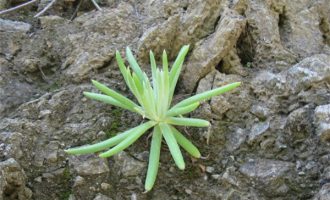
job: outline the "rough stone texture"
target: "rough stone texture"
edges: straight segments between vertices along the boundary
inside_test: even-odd
[[[192,51],[191,55],[188,60],[189,65],[185,65],[185,71],[183,75],[183,83],[186,88],[191,92],[198,81],[214,69],[217,64],[229,53],[230,49],[232,49],[245,26],[245,22],[244,18],[233,10],[227,10],[223,12],[223,17],[221,17],[216,28],[215,32],[204,40],[202,40],[201,44]]]
[[[330,184],[326,184],[324,185],[323,185],[321,189],[318,193],[313,199],[314,200],[325,200],[330,199]]]
[[[82,158],[85,156],[77,157],[76,156],[71,158],[69,162],[73,165],[74,170],[81,176],[88,176],[102,174],[109,172],[109,168],[104,159],[101,159],[97,157],[92,157],[85,159],[80,159],[78,158]]]
[[[17,199],[22,200],[27,199],[31,199],[32,195],[32,191],[28,188],[26,186],[26,182],[27,178],[24,172],[24,171],[16,161],[12,158],[0,162],[0,198],[3,199]]]
[[[328,105],[323,105],[316,107],[315,112],[315,117],[316,133],[320,138],[322,142],[330,142],[330,104],[326,104]]]
[[[292,163],[279,161],[269,160],[252,160],[254,161],[249,161],[241,166],[239,170],[241,173],[255,181],[254,185],[258,188],[265,191],[265,195],[270,197],[274,197],[281,196],[285,197],[285,193],[289,191],[289,187],[285,181],[286,178],[289,178],[293,172],[294,164]]]
[[[93,200],[112,200],[112,198],[110,198],[102,194],[98,194]]]
[[[178,0],[115,1],[107,0],[99,2],[104,11],[96,11],[90,2],[85,2],[74,21],[69,20],[76,5],[71,1],[60,1],[41,18],[32,20],[36,7],[27,8],[23,11],[1,16],[0,29],[0,200],[12,195],[12,199],[140,199],[254,199],[258,200],[307,199],[329,200],[330,159],[329,150],[330,49],[330,5],[327,0],[286,1],[282,0],[215,0]],[[129,45],[143,69],[149,70],[149,50],[153,50],[159,63],[160,54],[165,48],[172,64],[180,48],[184,43],[191,46],[185,62],[174,101],[236,81],[242,81],[240,88],[204,102],[191,116],[209,120],[213,126],[206,128],[180,128],[201,151],[204,159],[194,160],[185,153],[186,171],[177,170],[166,147],[162,148],[159,173],[154,189],[147,194],[143,193],[143,187],[150,143],[147,134],[124,152],[109,159],[99,159],[96,155],[68,156],[63,150],[67,148],[96,142],[140,124],[143,119],[127,111],[86,99],[82,94],[83,90],[95,92],[88,79],[96,79],[125,95],[132,97],[125,85],[114,58],[116,49],[125,57],[125,47]],[[39,11],[46,1],[37,4]],[[19,0],[9,4],[17,4],[23,2]]]
[[[146,168],[146,167],[145,163],[139,161],[131,157],[124,152],[122,152],[113,157],[116,163],[116,164],[120,170],[121,174],[126,177],[131,176],[135,176],[139,175],[144,168]]]

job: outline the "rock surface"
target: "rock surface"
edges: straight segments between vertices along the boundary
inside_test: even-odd
[[[72,1],[59,1],[41,17],[34,20],[33,15],[45,7],[46,0],[23,10],[1,16],[0,26],[0,199],[87,199],[248,199],[263,200],[302,199],[329,200],[330,160],[329,150],[330,140],[330,6],[327,0],[286,1],[282,0],[221,0],[178,0],[99,1],[103,11],[96,11],[91,3],[84,2],[74,20],[69,21],[77,5]],[[140,124],[143,119],[127,111],[87,99],[81,95],[83,91],[96,91],[88,80],[96,79],[128,97],[132,97],[124,83],[114,57],[116,49],[125,56],[125,47],[129,46],[143,68],[149,73],[149,50],[153,50],[159,65],[161,52],[166,49],[171,65],[183,44],[190,44],[190,50],[185,61],[174,101],[233,82],[242,81],[240,88],[204,102],[191,116],[209,120],[213,126],[207,129],[188,128],[182,130],[200,150],[204,159],[193,160],[185,153],[186,167],[184,171],[177,170],[166,147],[162,149],[158,178],[152,191],[143,193],[150,144],[147,134],[125,151],[109,159],[99,159],[97,155],[69,156],[63,151],[67,148],[97,142]],[[0,7],[8,7],[22,3],[22,1],[0,1]]]

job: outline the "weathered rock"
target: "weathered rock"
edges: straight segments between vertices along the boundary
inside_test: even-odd
[[[104,174],[109,172],[109,168],[107,163],[105,159],[100,158],[96,156],[92,156],[88,155],[90,156],[72,156],[69,161],[72,165],[74,169],[80,176],[84,176],[97,175]]]
[[[137,25],[138,21],[130,19],[134,18],[133,11],[134,11],[131,5],[123,2],[115,9],[111,9],[105,12],[99,12],[79,17],[75,20],[76,25],[81,27],[82,31],[78,31],[68,35],[63,39],[69,44],[68,46],[71,50],[70,54],[66,58],[61,68],[66,68],[65,73],[69,78],[73,78],[73,80],[78,81],[87,77],[92,71],[109,65],[115,53],[116,49],[120,50],[129,45],[132,40],[140,33]],[[85,42],[80,41],[84,38]]]
[[[152,27],[146,31],[144,33],[140,40],[139,49],[139,54],[138,52],[139,58],[140,60],[145,63],[150,63],[149,58],[149,54],[150,50],[152,50],[156,58],[156,59],[161,57],[159,56],[162,55],[163,50],[171,50],[173,45],[171,41],[173,41],[177,35],[177,28],[178,30],[180,20],[179,15],[171,16],[168,20],[157,26]]]
[[[252,126],[250,133],[249,133],[247,142],[250,144],[254,144],[253,143],[262,141],[262,138],[266,136],[264,135],[267,135],[267,130],[268,130],[270,125],[269,121],[264,122],[258,123],[257,123]]]
[[[304,1],[298,4],[292,1],[288,2],[280,1],[282,5],[281,9],[279,11],[279,31],[281,39],[282,44],[291,51],[300,56],[308,56],[319,53],[324,47],[324,42],[322,30],[320,26],[322,22],[322,19],[329,20],[329,16],[325,13],[329,12],[329,6],[327,0],[319,1],[318,2]]]
[[[314,200],[326,200],[330,199],[330,183],[323,185],[321,189],[318,193],[313,199]]]
[[[32,192],[29,188],[25,187],[27,178],[24,171],[16,161],[12,158],[9,159],[4,161],[0,161],[0,198],[3,199],[17,199],[19,200],[32,199]]]
[[[15,21],[0,19],[0,31],[5,32],[5,31],[12,32],[19,32],[24,33],[28,32],[31,28],[31,25],[27,23]]]
[[[21,144],[23,141],[23,135],[20,133],[16,132],[10,133],[12,132],[4,132],[0,133],[0,142],[2,150],[0,152],[0,160],[6,158],[14,158],[18,159],[22,158],[23,154],[22,147],[21,149]]]
[[[295,94],[310,87],[319,82],[329,80],[330,76],[330,56],[321,54],[306,58],[299,63],[290,68],[288,71],[282,73],[286,79],[286,86],[289,92]]]
[[[110,0],[98,1],[104,11],[96,11],[91,3],[83,3],[74,21],[68,21],[76,5],[70,0],[55,3],[37,22],[31,19],[33,14],[29,8],[2,17],[18,20],[22,19],[25,23],[4,20],[0,25],[0,50],[0,159],[2,164],[12,157],[16,160],[25,174],[23,186],[28,183],[33,192],[33,199],[92,199],[97,198],[130,199],[247,199],[266,200],[328,198],[328,191],[325,186],[329,183],[328,124],[324,110],[330,99],[329,83],[330,5],[326,0],[282,1],[217,0],[195,1],[178,0],[114,1]],[[175,102],[192,94],[181,94],[185,87],[189,92],[196,88],[198,93],[236,81],[242,81],[241,87],[223,95],[201,103],[201,107],[191,115],[209,120],[213,125],[208,130],[191,128],[188,132],[206,159],[194,160],[185,159],[187,168],[184,172],[176,171],[168,153],[162,154],[161,165],[155,187],[151,193],[141,194],[149,154],[145,136],[127,151],[108,160],[101,160],[94,155],[69,157],[62,149],[96,142],[141,123],[142,119],[128,112],[83,97],[82,91],[97,91],[86,81],[92,77],[125,94],[128,94],[114,58],[114,51],[118,49],[124,58],[124,48],[129,45],[142,67],[149,70],[148,51],[154,49],[157,59],[165,47],[171,64],[183,44],[190,44],[190,49],[184,67],[183,79],[179,79]],[[205,132],[211,142],[206,146],[199,132]],[[246,158],[254,157],[268,158],[273,160],[259,159],[245,163]],[[10,1],[12,6],[24,2],[21,0]],[[43,1],[38,6],[39,11],[48,1]],[[3,188],[3,177],[1,173],[0,188]],[[207,173],[200,172],[199,167],[206,169]],[[296,163],[297,174],[291,163]]]
[[[21,48],[22,42],[19,40],[21,40],[27,36],[26,33],[31,29],[31,25],[26,23],[8,20],[0,19],[0,47],[0,51],[6,58],[8,60],[12,59],[14,55],[16,55]]]
[[[197,0],[196,0],[186,5],[186,11],[181,19],[181,24],[179,27],[178,33],[173,42],[172,51],[171,49],[170,57],[174,57],[180,49],[182,45],[187,44],[193,44],[211,34],[215,31],[215,27],[219,22],[219,17],[223,8],[222,2],[219,0],[207,0],[200,2]]]
[[[195,48],[191,54],[187,62],[190,64],[185,66],[185,70],[183,74],[183,83],[186,89],[191,92],[194,88],[196,84],[199,80],[205,76],[214,69],[219,62],[230,52],[236,43],[245,25],[245,21],[243,17],[234,11],[232,10],[226,10],[222,17],[220,19],[219,23],[215,32],[202,42],[202,44]]]
[[[313,129],[312,124],[312,107],[311,105],[307,105],[303,107],[295,110],[289,114],[285,128],[288,130],[289,135],[288,139],[294,142],[296,141],[303,140],[309,137],[312,132]]]
[[[97,196],[92,200],[111,200],[113,199],[105,195],[101,194],[97,194]]]
[[[115,156],[114,157],[116,164],[119,168],[122,175],[126,177],[132,176],[136,176],[140,174],[141,174],[142,170],[146,168],[146,164],[133,158],[123,151]]]
[[[326,104],[328,105],[324,105],[316,107],[315,112],[315,122],[314,122],[316,126],[316,133],[320,138],[322,142],[330,142],[330,104]]]
[[[270,109],[260,103],[259,104],[253,105],[251,108],[251,112],[255,115],[262,120],[264,120],[268,117],[270,113]]]
[[[233,151],[238,149],[246,140],[248,135],[244,129],[238,128],[237,127],[236,131],[232,132],[228,137],[227,139],[228,143],[227,144],[227,148],[229,151]]]
[[[240,167],[239,171],[247,177],[255,181],[256,187],[265,192],[265,195],[270,195],[270,197],[280,196],[284,196],[286,192],[290,190],[286,182],[287,179],[291,179],[290,174],[293,174],[294,165],[293,163],[281,161],[257,159],[258,160],[252,160],[247,162]]]

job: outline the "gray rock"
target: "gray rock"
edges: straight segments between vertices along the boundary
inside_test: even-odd
[[[104,12],[99,12],[92,15],[84,15],[75,19],[75,24],[80,27],[85,31],[79,31],[66,35],[63,40],[68,44],[67,47],[69,54],[65,59],[62,68],[66,68],[65,73],[68,78],[73,78],[74,81],[78,81],[87,77],[91,71],[107,66],[114,56],[116,48],[121,51],[125,49],[123,48],[131,42],[140,32],[137,28],[138,21],[129,17],[132,17],[133,7],[129,4],[122,2],[117,8],[108,10]],[[86,42],[80,42],[83,37]],[[122,44],[120,45],[113,46],[116,44]]]
[[[15,21],[0,19],[0,31],[3,32],[20,32],[25,33],[27,32],[31,29],[31,25],[27,23]]]
[[[244,129],[238,128],[230,134],[227,139],[228,142],[226,146],[229,151],[233,151],[236,150],[246,141],[248,133],[247,135],[247,133]]]
[[[294,164],[289,162],[261,159],[253,160],[247,162],[240,167],[239,171],[248,178],[254,180],[256,183],[256,187],[265,192],[266,195],[270,195],[271,197],[280,196],[284,196],[289,189],[285,182],[288,179],[292,179],[291,175],[294,171]]]
[[[128,155],[126,152],[123,151],[118,154],[114,156],[114,159],[116,164],[119,168],[122,175],[126,177],[132,176],[136,176],[140,174],[145,168],[146,170],[146,164],[143,162],[137,160]]]
[[[330,183],[323,185],[321,189],[315,196],[313,199],[314,200],[326,200],[330,199]]]
[[[22,200],[27,199],[32,199],[32,191],[24,185],[26,185],[27,178],[24,171],[18,163],[12,158],[9,159],[4,161],[0,161],[0,198],[3,199],[15,199]]]
[[[12,157],[18,159],[22,158],[23,154],[23,152],[21,146],[24,137],[23,136],[21,133],[16,132],[10,133],[12,132],[1,132],[0,135],[0,142],[2,150],[1,152],[0,150],[0,159],[1,157],[5,158],[9,158]]]
[[[329,36],[330,9],[328,0],[283,1],[241,0],[227,1],[213,0],[188,0],[101,1],[103,12],[97,11],[89,5],[81,7],[78,17],[71,21],[67,20],[76,5],[73,1],[59,1],[45,13],[53,16],[40,17],[40,25],[30,18],[31,7],[8,15],[12,19],[24,18],[25,24],[6,20],[0,26],[7,28],[0,31],[0,163],[12,158],[16,159],[21,168],[7,173],[17,178],[14,185],[2,180],[6,177],[0,175],[0,189],[5,184],[20,191],[19,177],[24,177],[23,187],[27,183],[33,192],[33,199],[88,199],[101,198],[125,199],[129,198],[174,199],[187,199],[187,194],[196,199],[276,199],[310,199],[321,186],[328,184],[330,158],[328,154],[328,121],[323,116],[324,105],[329,104]],[[71,146],[77,146],[104,140],[114,128],[121,131],[139,124],[142,119],[124,111],[117,118],[118,110],[99,102],[88,100],[82,96],[82,91],[97,91],[87,82],[91,78],[96,79],[123,93],[128,94],[114,58],[114,51],[118,49],[123,56],[125,47],[130,46],[142,67],[149,70],[148,52],[151,48],[158,55],[166,47],[171,65],[182,44],[189,44],[190,48],[176,92],[175,100],[187,97],[197,87],[196,94],[235,81],[242,81],[242,86],[233,91],[201,103],[201,107],[191,115],[211,121],[212,126],[207,133],[211,138],[209,145],[205,145],[201,134],[205,129],[192,128],[188,130],[200,150],[207,160],[191,161],[186,158],[187,168],[183,173],[177,171],[168,153],[162,147],[162,166],[153,191],[147,195],[139,193],[143,188],[149,148],[143,145],[136,145],[132,154],[124,153],[109,159],[111,165],[93,155],[69,157],[63,150]],[[206,161],[206,165],[215,167],[215,171],[207,169],[211,174],[197,174],[199,163]],[[246,158],[260,156],[277,160],[256,160],[242,164]],[[328,191],[323,188],[319,192],[326,200]],[[24,0],[13,0],[10,5],[19,5]],[[296,173],[290,163],[298,163]],[[43,0],[38,9],[42,9],[47,0]],[[188,89],[189,94],[182,94],[184,87]],[[246,145],[248,139],[256,145]],[[27,177],[22,176],[23,169]],[[250,134],[252,126],[254,134]]]
[[[96,156],[87,155],[89,156],[71,156],[69,160],[70,164],[72,164],[74,169],[80,176],[84,176],[97,175],[104,174],[109,172],[109,168],[107,163],[105,159],[100,158]]]
[[[111,200],[113,199],[105,195],[101,194],[97,194],[97,196],[92,200]]]
[[[171,49],[170,57],[175,57],[182,45],[187,44],[193,44],[199,42],[215,32],[215,27],[220,23],[219,18],[224,9],[223,5],[220,0],[204,0],[206,1],[193,0],[192,2],[182,1],[183,4],[186,4],[186,9],[183,13],[177,34],[174,41],[171,41]],[[220,24],[224,25],[224,23]]]
[[[248,136],[248,140],[246,141],[250,144],[254,144],[253,143],[262,141],[262,139],[267,133],[268,128],[269,130],[270,122],[268,121],[264,122],[261,122],[253,125],[250,132]]]
[[[285,77],[273,73],[268,71],[263,70],[257,74],[252,81],[252,88],[255,94],[262,96],[270,96],[276,94],[285,94],[286,90],[285,84],[286,82]]]
[[[293,141],[302,140],[307,139],[305,138],[309,137],[312,132],[313,129],[312,124],[312,107],[311,105],[307,105],[303,107],[295,110],[290,113],[287,120],[285,127],[288,131],[290,136],[289,140]]]
[[[315,112],[315,120],[314,122],[316,126],[316,132],[317,134],[320,138],[322,142],[326,143],[330,142],[330,104],[326,104],[328,105],[324,105],[316,107]]]
[[[325,105],[317,106],[315,109],[315,120],[319,122],[321,121],[325,121],[326,122],[330,121],[330,104]]]
[[[221,17],[214,33],[202,42],[203,43],[193,50],[187,62],[190,65],[185,65],[184,69],[183,78],[183,83],[186,89],[191,92],[194,88],[199,80],[206,75],[211,72],[214,68],[230,51],[233,47],[241,33],[245,25],[245,19],[235,11],[231,10],[226,10]]]
[[[179,15],[176,15],[171,17],[167,20],[161,24],[157,25],[159,26],[154,26],[149,29],[145,31],[140,40],[138,50],[139,48],[139,54],[138,52],[139,58],[140,60],[145,63],[149,63],[149,54],[150,50],[152,50],[156,58],[156,59],[161,60],[160,58],[162,54],[163,50],[169,51],[172,47],[172,43],[168,42],[169,41],[174,40],[177,35],[180,20]]]
[[[294,94],[298,93],[302,90],[304,90],[319,82],[329,80],[330,76],[330,56],[323,54],[319,54],[304,59],[300,62],[292,67],[287,71],[283,72],[281,75],[285,76],[287,84],[286,84],[289,92]]]
[[[270,113],[270,109],[263,105],[257,104],[258,105],[253,105],[251,108],[251,113],[252,113],[258,117],[259,119],[264,120],[267,118]]]

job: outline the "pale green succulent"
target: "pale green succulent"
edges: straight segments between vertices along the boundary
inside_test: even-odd
[[[128,87],[137,99],[138,104],[93,79],[92,82],[96,88],[100,90],[103,94],[84,92],[86,97],[120,107],[137,113],[141,115],[149,121],[106,140],[95,144],[68,149],[66,152],[70,154],[85,154],[97,152],[110,149],[98,155],[103,158],[109,157],[120,152],[132,144],[149,129],[153,128],[152,137],[147,175],[145,183],[145,191],[151,190],[155,182],[158,171],[162,138],[164,137],[176,165],[182,170],[186,167],[179,145],[192,156],[196,158],[202,157],[199,150],[181,133],[174,127],[175,125],[182,126],[206,127],[210,125],[207,120],[183,117],[182,115],[186,114],[194,110],[199,106],[200,102],[233,89],[239,86],[240,82],[232,83],[212,90],[197,94],[182,101],[171,107],[171,104],[174,92],[182,67],[184,59],[190,47],[187,45],[182,47],[171,69],[168,68],[168,61],[166,52],[164,51],[162,57],[162,69],[157,68],[153,53],[150,50],[150,58],[152,73],[152,83],[150,83],[148,76],[142,71],[129,48],[126,49],[126,54],[129,64],[133,71],[126,67],[120,53],[116,51],[116,58],[121,72]]]

